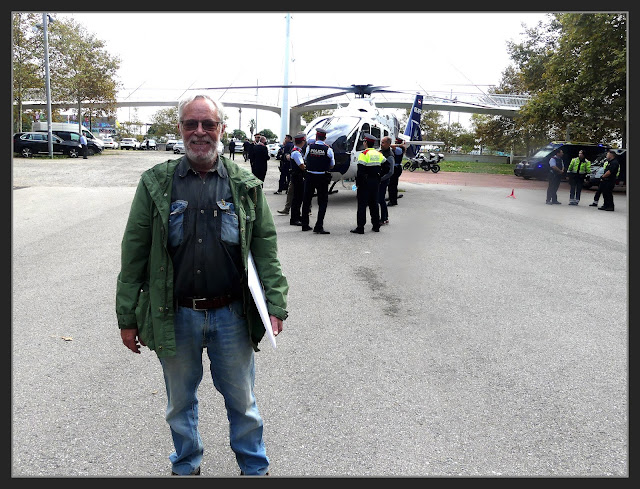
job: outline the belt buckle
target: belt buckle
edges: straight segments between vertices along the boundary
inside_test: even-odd
[[[192,309],[198,311],[203,311],[207,310],[207,308],[201,309],[196,306],[196,301],[205,301],[208,299],[204,298],[193,298],[192,301]]]

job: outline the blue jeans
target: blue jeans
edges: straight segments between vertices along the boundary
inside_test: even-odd
[[[209,358],[212,378],[215,388],[223,395],[230,428],[230,443],[241,471],[248,475],[261,475],[267,472],[269,464],[263,440],[263,422],[258,410],[254,394],[254,351],[250,342],[246,320],[236,311],[242,311],[241,301],[237,301],[229,305],[217,309],[198,311],[183,307],[176,308],[175,327],[177,352],[175,356],[160,359],[164,374],[168,402],[166,413],[166,420],[170,427],[175,450],[169,457],[173,472],[182,475],[190,474],[200,466],[203,456],[204,448],[198,429],[198,405],[197,390],[203,376],[202,352],[205,347]]]

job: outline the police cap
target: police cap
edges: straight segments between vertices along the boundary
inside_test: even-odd
[[[297,141],[302,141],[306,139],[306,135],[304,132],[300,132],[296,134],[294,138],[296,142]]]
[[[368,133],[365,133],[364,135],[364,139],[369,142],[374,142],[374,144],[377,140],[378,139],[374,136]]]
[[[316,130],[316,134],[317,133],[325,134],[326,136],[327,132],[326,129],[322,128],[317,128]]]

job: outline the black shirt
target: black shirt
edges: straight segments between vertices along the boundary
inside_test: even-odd
[[[171,213],[169,220],[169,249],[174,265],[174,296],[178,298],[193,297],[211,298],[229,294],[241,297],[241,255],[239,243],[238,217],[235,212],[226,168],[219,160],[215,167],[202,178],[200,174],[192,169],[185,155],[177,166],[173,179]]]

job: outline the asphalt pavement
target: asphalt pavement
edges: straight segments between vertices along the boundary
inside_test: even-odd
[[[615,193],[616,212],[600,211],[584,202],[578,205],[545,206],[545,191],[538,188],[483,187],[400,181],[400,204],[389,209],[390,224],[374,234],[369,221],[364,235],[355,235],[356,199],[349,183],[330,196],[324,225],[331,235],[303,232],[275,210],[283,208],[287,195],[274,195],[278,178],[277,161],[271,159],[264,187],[277,227],[280,259],[290,285],[289,314],[275,349],[265,340],[256,356],[256,397],[265,422],[264,434],[272,477],[621,477],[629,476],[628,223],[627,194]],[[12,159],[12,452],[12,477],[162,477],[170,474],[171,435],[164,419],[166,398],[160,365],[154,352],[131,353],[121,343],[115,315],[115,291],[123,230],[140,173],[155,163],[175,156],[171,152],[107,150],[105,154],[83,159]],[[229,446],[227,421],[222,399],[206,374],[199,391],[201,432],[205,447],[202,477],[236,477],[240,474]],[[314,200],[311,224],[318,206]]]

